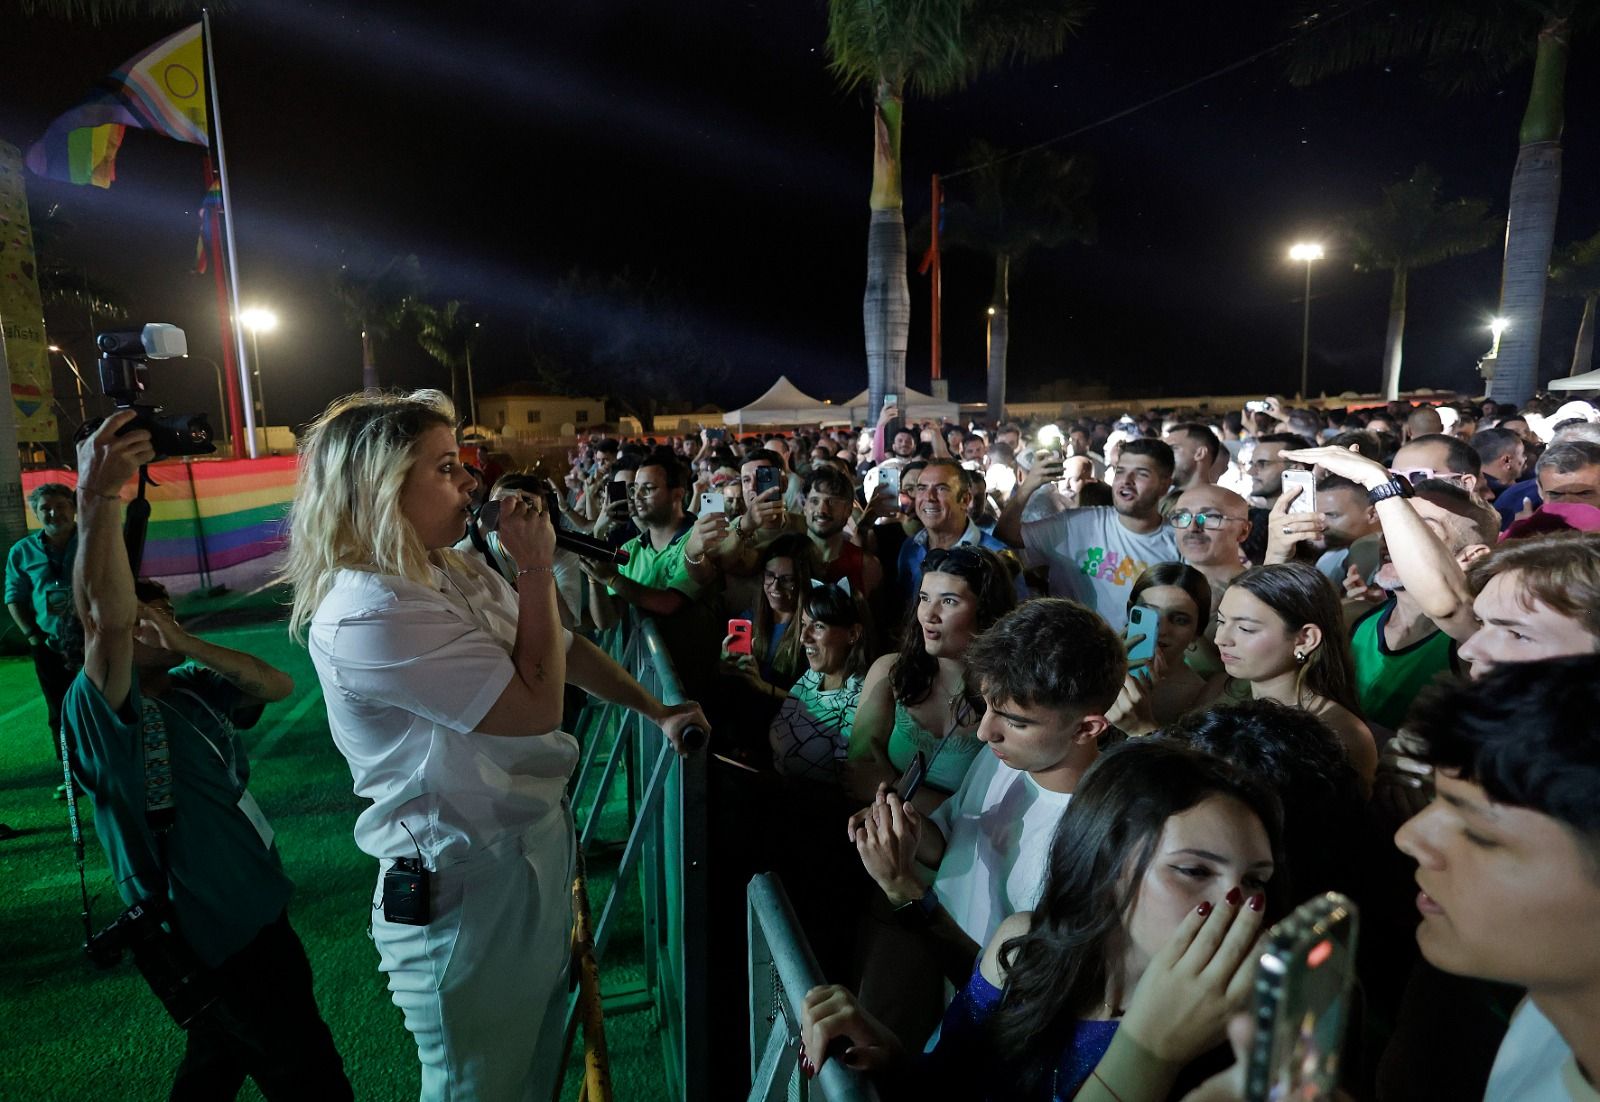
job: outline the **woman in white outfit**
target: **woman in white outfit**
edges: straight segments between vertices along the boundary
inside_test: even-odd
[[[295,588],[291,630],[305,629],[336,744],[349,762],[357,794],[372,801],[356,822],[355,842],[379,862],[370,927],[392,995],[418,1045],[424,1102],[458,1099],[516,1102],[548,1097],[562,1039],[575,841],[564,789],[579,752],[574,738],[560,730],[564,681],[632,708],[657,722],[676,745],[687,726],[706,726],[696,704],[665,708],[599,649],[559,626],[553,570],[554,532],[539,500],[504,499],[497,531],[518,567],[515,589],[480,558],[450,549],[463,536],[473,478],[458,461],[452,408],[436,390],[406,396],[355,395],[337,401],[314,423],[303,443],[285,576]],[[383,877],[399,858],[419,858],[428,878],[426,923],[394,922],[383,910]]]

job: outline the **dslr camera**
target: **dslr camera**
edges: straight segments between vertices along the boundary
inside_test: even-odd
[[[121,432],[143,429],[149,432],[158,457],[186,456],[213,453],[212,430],[204,413],[163,415],[161,407],[141,402],[150,361],[185,357],[187,353],[186,335],[180,327],[163,323],[149,323],[140,329],[106,331],[96,335],[101,391],[115,402],[118,410],[131,409],[138,415]]]
[[[129,907],[104,929],[90,937],[83,947],[86,955],[97,968],[108,969],[119,963],[125,950],[130,951],[141,974],[176,1023],[185,1029],[215,1002],[218,996],[212,977],[186,942],[163,924],[172,917],[170,906],[163,901],[144,900]]]

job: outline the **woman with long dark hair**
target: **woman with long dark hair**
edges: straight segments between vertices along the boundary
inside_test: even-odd
[[[894,1080],[927,1096],[951,1099],[1114,1099],[1143,1102],[1169,1097],[1184,1068],[1222,1043],[1230,1001],[1249,985],[1251,948],[1262,924],[1282,911],[1277,879],[1281,811],[1274,795],[1215,757],[1163,740],[1140,740],[1109,751],[1085,774],[1057,830],[1039,906],[1002,922],[969,981],[947,1010],[936,1048],[912,1064],[896,1040],[840,987],[820,987],[807,994],[802,1035],[807,1062],[843,1048],[843,1061]]]
[[[802,597],[797,635],[807,668],[789,690],[768,730],[775,770],[781,775],[837,785],[859,705],[864,676],[870,663],[867,616],[863,602],[844,585],[813,581]]]
[[[1160,615],[1155,655],[1148,663],[1129,670],[1120,696],[1107,717],[1112,724],[1128,735],[1145,735],[1161,729],[1204,702],[1208,685],[1183,661],[1186,650],[1201,635],[1210,617],[1211,588],[1205,576],[1193,567],[1177,562],[1162,562],[1148,567],[1135,581],[1127,601],[1130,614],[1139,606]],[[1129,643],[1135,633],[1130,628]]]
[[[1218,606],[1216,644],[1226,671],[1236,683],[1247,683],[1253,699],[1266,699],[1310,712],[1333,729],[1365,786],[1370,790],[1379,760],[1374,736],[1361,718],[1350,647],[1343,621],[1340,595],[1329,580],[1313,567],[1300,562],[1252,567],[1233,581]]]
[[[984,708],[976,689],[967,685],[964,657],[968,645],[1015,606],[1014,584],[1009,569],[993,551],[970,545],[928,551],[913,611],[897,653],[881,656],[868,671],[850,742],[847,782],[853,794],[864,803],[874,798],[879,784],[895,780],[921,752],[928,767],[916,806],[928,813],[957,789],[981,746],[975,733]]]

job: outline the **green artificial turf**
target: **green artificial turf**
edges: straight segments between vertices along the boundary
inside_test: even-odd
[[[51,798],[60,776],[48,738],[45,709],[28,659],[0,658],[0,819],[23,834],[0,844],[0,1022],[0,1099],[63,1100],[163,1100],[181,1055],[183,1039],[130,963],[99,973],[83,957],[79,898],[65,804]],[[363,803],[352,794],[350,773],[329,738],[318,683],[305,650],[287,638],[282,590],[178,598],[179,614],[190,628],[216,642],[253,653],[294,675],[298,690],[290,699],[270,706],[248,738],[252,759],[252,792],[273,823],[286,869],[297,887],[289,915],[308,952],[316,979],[316,996],[359,1100],[415,1099],[420,1083],[414,1047],[389,997],[366,928],[377,865],[354,846],[351,829]],[[666,1096],[655,1015],[648,1009],[607,1018],[607,1034],[617,1099],[652,1099]],[[641,920],[636,888],[628,893],[601,969],[603,988],[610,990],[643,977]],[[97,928],[112,920],[121,908],[85,806],[85,861]],[[589,858],[590,898],[597,922],[615,867],[616,853]],[[600,838],[620,841],[627,833],[621,783],[603,812]],[[575,1046],[561,1098],[576,1099],[582,1048]],[[239,1098],[261,1098],[249,1082]]]

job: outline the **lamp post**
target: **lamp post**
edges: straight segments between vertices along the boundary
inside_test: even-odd
[[[185,355],[186,359],[202,363],[211,367],[215,373],[218,397],[220,421],[218,431],[221,435],[220,441],[225,448],[230,448],[234,458],[239,458],[237,451],[237,441],[231,441],[231,447],[227,432],[229,417],[224,388],[222,368],[215,360],[208,357],[192,355]]]
[[[1315,243],[1298,243],[1293,245],[1289,253],[1289,257],[1292,261],[1305,262],[1305,287],[1304,300],[1300,396],[1303,401],[1309,399],[1308,372],[1309,342],[1309,322],[1311,275],[1312,263],[1325,257],[1323,245]]]
[[[469,417],[475,433],[478,431],[477,424],[475,395],[471,355],[473,335],[469,335],[464,345],[465,361],[469,394]],[[473,322],[473,330],[481,329],[481,322]]]
[[[267,431],[267,419],[260,367],[259,336],[261,332],[273,332],[277,327],[279,318],[272,310],[261,307],[252,307],[241,311],[239,317],[242,324],[250,330],[252,339],[252,360],[255,402],[264,443]]]
[[[86,388],[80,369],[71,355],[58,345],[52,344],[47,346],[49,352],[59,355],[67,365],[74,377],[76,386],[78,402],[80,409],[80,424],[87,422],[86,402],[85,398]]]

